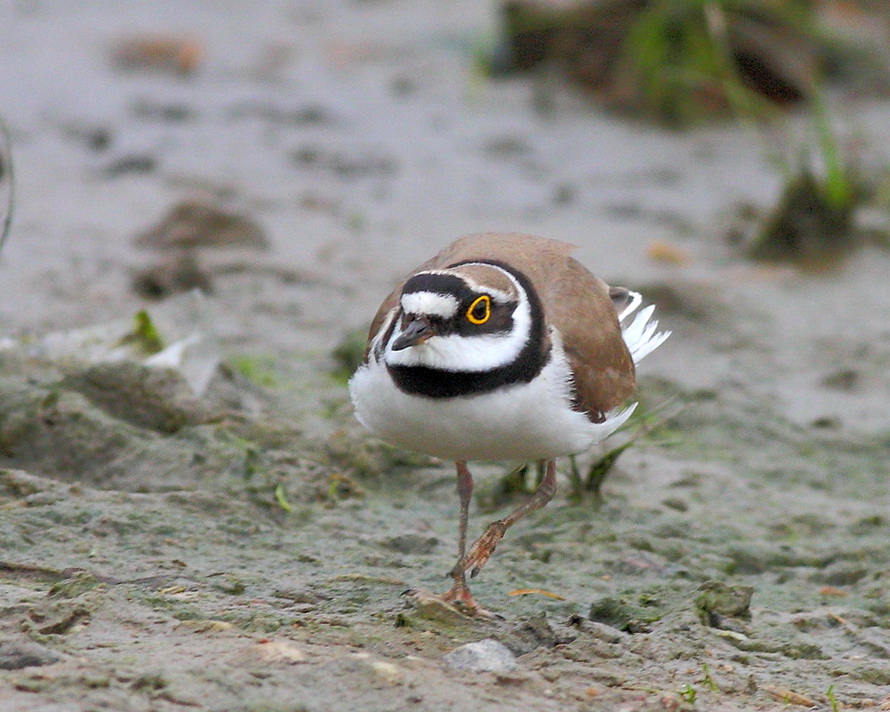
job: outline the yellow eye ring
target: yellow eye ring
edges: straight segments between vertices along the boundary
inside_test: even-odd
[[[466,318],[472,323],[476,325],[481,325],[489,320],[491,313],[491,301],[489,295],[483,295],[475,299],[466,312]]]

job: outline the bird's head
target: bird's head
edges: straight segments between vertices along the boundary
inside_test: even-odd
[[[431,270],[415,274],[405,283],[400,296],[392,328],[385,345],[384,359],[389,366],[420,366],[444,371],[463,372],[481,372],[504,366],[516,358],[529,339],[531,314],[526,293],[514,276],[498,266],[481,263],[468,263],[442,270]]]

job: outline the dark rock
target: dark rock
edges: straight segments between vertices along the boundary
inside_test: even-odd
[[[107,165],[104,172],[107,177],[113,178],[128,174],[147,174],[156,170],[157,166],[157,161],[153,156],[145,155],[129,155],[120,158]]]
[[[567,642],[571,639],[561,637],[552,628],[545,613],[541,612],[515,624],[505,635],[499,636],[504,644],[516,655],[522,655],[541,647],[552,648],[559,644]]]
[[[699,587],[699,592],[695,599],[695,605],[702,623],[711,627],[742,632],[737,629],[745,627],[739,625],[738,621],[747,621],[751,620],[750,605],[754,590],[753,586],[741,585],[730,586],[718,581],[707,581]]]
[[[63,387],[80,393],[111,416],[140,427],[163,433],[174,433],[184,426],[203,424],[222,417],[207,402],[195,396],[185,379],[177,372],[169,369],[151,368],[130,361],[94,365],[66,376],[62,382]]]
[[[134,275],[132,281],[133,290],[140,296],[149,299],[162,299],[169,296],[198,289],[205,293],[213,292],[211,274],[200,267],[196,258],[191,252],[183,252],[162,260],[158,263],[139,270]]]
[[[0,639],[0,670],[17,670],[28,667],[49,665],[62,660],[62,656],[47,648],[31,641],[24,640]]]
[[[854,188],[850,185],[851,195],[833,201],[828,194],[828,186],[807,169],[787,182],[777,204],[765,219],[759,232],[753,239],[749,248],[749,255],[755,259],[795,261],[815,268],[827,266],[855,246],[857,242],[854,220],[854,209],[857,199]]]
[[[222,210],[214,206],[196,201],[187,201],[177,204],[159,224],[138,236],[134,241],[138,246],[159,250],[194,248],[198,247],[268,249],[268,243],[263,230],[258,223],[247,217]]]

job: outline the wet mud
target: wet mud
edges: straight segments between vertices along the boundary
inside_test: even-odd
[[[821,272],[752,263],[726,239],[732,204],[742,200],[768,205],[781,184],[752,137],[727,126],[683,136],[621,121],[585,104],[566,87],[551,86],[554,114],[540,115],[530,78],[482,86],[471,71],[473,46],[490,32],[494,16],[485,5],[259,3],[226,3],[150,11],[143,5],[18,3],[0,30],[0,75],[12,98],[2,111],[16,145],[17,215],[0,264],[0,706],[7,710],[216,710],[254,712],[344,710],[742,710],[890,708],[890,319],[889,254],[876,243],[863,246]],[[344,379],[369,319],[395,279],[461,233],[487,229],[532,231],[579,244],[578,257],[600,276],[643,292],[673,336],[640,367],[639,415],[612,445],[636,438],[608,470],[600,498],[570,496],[570,462],[560,462],[560,491],[549,506],[513,527],[472,590],[501,619],[480,621],[403,595],[408,589],[445,590],[456,549],[457,503],[453,465],[392,448],[371,438],[352,418]],[[184,201],[216,205],[261,230],[267,249],[245,253],[227,245],[201,246],[200,265],[214,284],[199,328],[211,331],[221,363],[200,393],[182,372],[133,360],[93,363],[41,351],[41,335],[154,313],[159,295],[134,290],[133,279],[159,258],[135,244]],[[481,463],[469,531],[479,532],[524,496],[503,485],[507,465]],[[886,160],[888,105],[861,98],[854,113],[838,109],[874,164]],[[120,65],[120,45],[141,34],[189,51],[140,69]],[[577,460],[582,474],[604,454],[597,450]]]

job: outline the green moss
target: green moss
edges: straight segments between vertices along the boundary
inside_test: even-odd
[[[886,686],[890,685],[890,668],[883,666],[861,666],[852,671],[851,676],[865,682],[880,686]]]
[[[750,586],[739,585],[731,586],[718,581],[708,581],[700,587],[694,603],[703,624],[716,627],[724,627],[721,623],[722,619],[729,618],[739,618],[745,620],[750,620],[750,604],[754,589]]]
[[[134,317],[134,329],[120,340],[120,345],[132,345],[140,352],[148,356],[155,354],[163,350],[165,346],[164,342],[150,316],[146,310],[140,310]]]
[[[229,362],[233,369],[242,375],[254,384],[266,388],[274,388],[280,384],[280,379],[275,367],[276,361],[272,356],[243,355],[230,358]]]
[[[169,686],[169,682],[162,673],[145,673],[134,679],[130,687],[135,690],[156,691],[162,690]]]
[[[85,571],[77,571],[69,578],[67,578],[52,585],[48,593],[49,596],[60,598],[74,598],[86,592],[94,589],[102,585],[102,582],[93,575]]]
[[[603,597],[592,604],[589,613],[589,619],[608,625],[624,632],[637,633],[649,632],[653,623],[659,621],[667,611],[667,607],[664,595],[660,588],[649,588],[641,591],[625,592],[616,596]]]
[[[345,384],[363,360],[367,341],[367,333],[364,329],[347,332],[331,353],[335,366],[332,372],[333,377],[340,383]]]
[[[290,629],[299,620],[293,616],[283,615],[262,611],[238,609],[224,612],[216,618],[233,624],[243,630],[264,633],[274,633],[284,629]]]
[[[232,574],[224,574],[213,579],[213,587],[218,590],[230,595],[241,595],[246,591],[247,585],[242,579]]]

